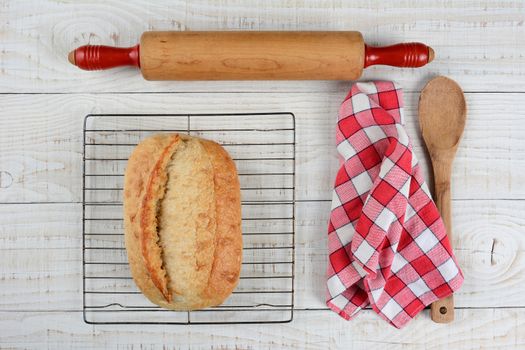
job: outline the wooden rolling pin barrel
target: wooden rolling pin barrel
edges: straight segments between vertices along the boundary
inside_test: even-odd
[[[433,60],[434,52],[431,48],[421,43],[406,43],[383,47],[366,46],[361,33],[352,31],[326,32],[245,32],[144,32],[140,40],[140,44],[130,48],[88,45],[77,48],[69,54],[68,58],[71,63],[84,70],[99,70],[122,66],[134,66],[139,67],[145,79],[150,80],[354,80],[360,77],[364,68],[373,65],[388,65],[400,67],[421,67]]]

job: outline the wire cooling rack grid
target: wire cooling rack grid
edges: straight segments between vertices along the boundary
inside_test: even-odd
[[[279,323],[292,321],[293,316],[294,294],[295,177],[295,121],[293,113],[252,113],[248,114],[190,114],[120,115],[87,115],[84,124],[83,192],[83,312],[85,322],[92,324],[219,324],[242,323]],[[136,287],[130,275],[124,243],[122,208],[123,176],[128,157],[138,142],[148,136],[160,132],[178,132],[207,138],[222,144],[236,162],[241,185],[243,241],[243,262],[239,285],[223,305],[193,312],[179,312],[162,309],[148,301]]]

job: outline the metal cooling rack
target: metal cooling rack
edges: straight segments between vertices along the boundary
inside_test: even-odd
[[[295,176],[295,119],[292,113],[253,113],[249,114],[190,114],[120,115],[88,115],[84,122],[83,195],[83,313],[85,322],[92,324],[222,324],[245,323],[279,323],[291,321],[293,317],[294,295]],[[180,312],[163,309],[149,302],[135,286],[129,270],[124,243],[122,211],[123,176],[128,157],[138,142],[148,136],[160,132],[184,133],[214,140],[226,148],[236,163],[241,184],[243,243],[243,262],[239,284],[234,292],[221,306],[190,312]]]

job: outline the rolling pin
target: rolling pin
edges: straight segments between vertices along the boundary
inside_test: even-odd
[[[124,66],[134,66],[140,68],[144,78],[148,80],[354,80],[360,77],[364,68],[374,65],[388,65],[400,67],[421,67],[433,60],[434,52],[431,48],[421,43],[406,43],[383,47],[373,47],[365,44],[361,33],[353,31],[305,32],[256,32],[252,31],[232,32],[164,32],[153,31],[143,33],[139,45],[127,48],[89,45],[79,47],[69,54],[68,61],[84,70],[98,70]]]

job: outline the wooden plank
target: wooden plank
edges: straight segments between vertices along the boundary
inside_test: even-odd
[[[498,1],[409,1],[393,4],[377,1],[223,1],[158,1],[94,2],[6,1],[0,3],[0,121],[0,204],[0,222],[0,348],[199,348],[396,349],[434,349],[525,348],[523,285],[524,260],[525,150],[523,140],[523,94],[505,92],[524,92],[525,5],[521,0]],[[81,199],[82,119],[86,113],[201,113],[289,111],[297,115],[297,199],[318,201],[298,202],[297,213],[295,304],[295,319],[291,324],[187,327],[139,326],[90,326],[82,323]],[[431,323],[426,310],[404,330],[395,330],[367,309],[356,321],[346,322],[324,308],[325,236],[332,182],[337,166],[333,135],[338,107],[349,86],[348,82],[234,82],[146,82],[133,69],[119,69],[109,72],[84,72],[71,66],[65,58],[69,50],[82,44],[134,45],[143,30],[361,30],[369,44],[388,44],[404,41],[421,41],[433,46],[438,56],[430,66],[415,70],[384,67],[368,68],[362,79],[392,79],[406,88],[407,126],[427,175],[429,170],[417,129],[417,94],[431,75],[444,74],[458,81],[467,92],[469,114],[467,130],[456,160],[453,180],[455,247],[466,276],[465,285],[457,296],[456,323],[444,326]],[[256,235],[244,237],[250,247],[292,243],[288,235],[274,237],[277,241]],[[229,142],[243,142],[261,134],[223,133],[203,131],[203,135]],[[90,236],[88,245],[122,248],[121,236]],[[245,199],[290,199],[290,189],[262,194],[253,189]],[[244,228],[252,232],[286,227],[287,222],[253,223]],[[92,201],[120,201],[120,190],[89,194]],[[115,268],[94,269],[92,273],[130,278],[125,265]],[[130,279],[117,282],[94,280],[95,286],[133,288]],[[265,280],[243,281],[240,288],[267,287]],[[92,185],[119,186],[119,179],[96,179]],[[285,156],[290,149],[277,147],[266,152],[273,157]],[[287,177],[268,178],[264,185],[279,181],[292,185]],[[242,178],[247,187],[261,185],[261,180]],[[121,221],[103,227],[121,233]],[[272,287],[289,287],[289,279],[282,279]],[[59,93],[65,95],[19,95],[15,93]],[[282,278],[288,271],[276,267],[274,273]],[[239,298],[235,300],[251,305],[251,297]],[[165,120],[156,117],[156,124],[163,128]],[[135,94],[109,94],[113,92],[139,92]],[[253,157],[253,149],[242,156]],[[270,293],[267,302],[277,301]],[[164,92],[184,92],[189,94],[168,94]],[[266,272],[262,267],[253,276]],[[201,128],[212,125],[208,119]],[[140,294],[134,300],[144,302]]]
[[[296,199],[330,199],[333,180],[338,166],[334,138],[337,110],[345,93],[320,95],[315,93],[273,94],[203,94],[174,94],[167,97],[163,94],[7,95],[0,96],[0,117],[3,121],[0,135],[0,202],[45,202],[70,201],[77,202],[81,200],[82,149],[82,133],[83,117],[89,113],[183,113],[294,112],[296,120]],[[454,164],[452,193],[455,199],[480,199],[525,198],[525,149],[522,136],[525,131],[522,121],[525,117],[525,108],[522,102],[524,94],[496,94],[474,93],[466,95],[469,109],[466,130]],[[415,151],[428,175],[428,163],[419,134],[416,110],[418,94],[407,93],[406,98],[406,110],[407,130],[413,141]],[[289,145],[262,146],[256,153],[267,153],[270,158],[288,156],[292,150]],[[230,153],[239,158],[254,157],[253,147],[229,147]],[[98,181],[104,181],[105,186],[117,188],[122,187],[122,178],[113,177],[101,179],[89,179],[89,185],[96,185]],[[231,132],[207,132],[207,136],[226,142],[232,142]],[[126,158],[134,146],[130,146],[117,153],[101,154]],[[140,137],[125,131],[119,140],[129,139],[133,144]],[[110,142],[115,136],[95,139],[89,132],[88,142]],[[221,122],[222,127],[232,128],[239,123],[229,120]],[[157,119],[151,118],[151,127],[159,127]],[[262,129],[270,124],[261,116]],[[282,134],[285,143],[290,141],[288,134]],[[251,134],[258,137],[265,132],[260,131]],[[250,187],[250,179],[244,179],[246,185]],[[254,124],[250,119],[246,126]]]
[[[398,350],[431,348],[436,349],[511,349],[525,347],[525,335],[522,331],[525,326],[525,309],[467,309],[456,311],[456,319],[452,325],[442,325],[434,323],[429,318],[428,311],[424,311],[404,329],[398,330],[386,323],[371,311],[365,310],[354,320],[348,322],[330,311],[296,311],[292,323],[269,325],[251,324],[237,325],[198,326],[118,325],[91,326],[83,323],[81,312],[0,312],[0,342],[3,348],[68,348],[83,349],[106,348],[134,348],[140,343],[140,348],[157,349],[185,348],[198,349],[220,348],[225,349],[251,348],[258,349],[381,349]]]
[[[9,220],[0,222],[0,254],[4,262],[0,267],[0,310],[80,310],[82,303],[81,204],[1,204],[0,216]],[[461,307],[525,307],[525,300],[521,297],[525,291],[525,236],[523,232],[525,221],[522,214],[525,209],[525,201],[485,201],[455,200],[453,204],[454,242],[455,250],[466,277],[465,284],[456,296],[456,306]],[[300,309],[311,308],[324,308],[324,290],[326,258],[326,231],[330,202],[297,202],[296,217],[297,222],[295,265],[295,306]],[[114,288],[132,288],[128,281],[119,279],[131,277],[126,264],[117,266],[101,267],[89,266],[88,276],[119,277],[102,282]],[[122,236],[90,236],[86,241],[87,247],[123,247]],[[245,238],[245,246],[286,245],[291,244],[289,236],[269,237]],[[93,257],[98,259],[100,254],[108,260],[115,257],[125,263],[124,250],[115,254],[95,252]],[[288,266],[276,266],[272,274],[278,276],[290,275]],[[251,259],[264,258],[259,254],[269,254],[264,251],[246,251]],[[273,258],[286,258],[289,252],[278,252]],[[251,275],[256,276],[261,273],[254,270]],[[96,285],[101,281],[90,281]],[[114,230],[121,234],[122,230]]]
[[[5,1],[0,14],[2,37],[0,45],[0,92],[42,92],[181,91],[339,91],[347,85],[341,82],[217,82],[145,82],[135,69],[122,68],[109,72],[84,72],[72,66],[66,59],[68,52],[79,45],[98,44],[125,46],[135,45],[144,30],[360,30],[371,45],[390,44],[405,41],[421,41],[433,46],[437,54],[436,60],[426,68],[411,70],[383,67],[369,68],[363,79],[380,79],[386,77],[398,81],[410,91],[420,90],[430,74],[445,74],[458,81],[466,91],[523,91],[524,63],[521,54],[525,49],[523,21],[525,17],[523,2],[519,0],[497,3],[486,0],[474,2],[426,1],[411,0],[396,5],[373,1],[359,0],[351,3],[338,1],[309,2],[308,4],[275,0],[262,2],[253,0],[225,5],[222,1],[216,0],[203,3],[188,0],[175,2],[165,0],[154,4],[144,1],[90,3],[76,2],[66,3],[49,1],[39,1],[37,7],[33,1]]]

